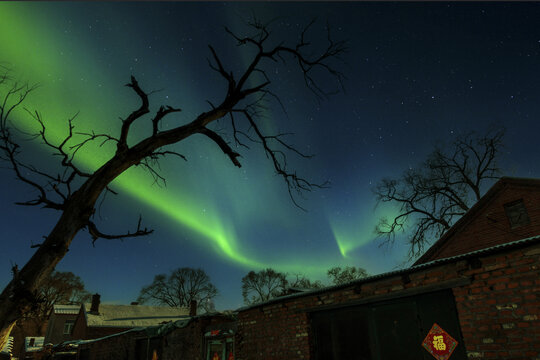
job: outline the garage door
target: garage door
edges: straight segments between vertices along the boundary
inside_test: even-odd
[[[318,360],[395,360],[420,359],[431,360],[435,359],[421,344],[435,322],[459,343],[449,359],[454,360],[467,360],[463,344],[455,306],[454,298],[451,290],[445,290],[366,305],[317,312],[311,313],[314,358]]]

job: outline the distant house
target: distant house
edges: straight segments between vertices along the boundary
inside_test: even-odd
[[[94,339],[122,332],[133,328],[142,327],[153,326],[185,319],[189,317],[189,308],[177,308],[161,306],[121,305],[100,304],[100,294],[93,295],[91,304],[82,304],[74,324],[72,336],[73,339]]]
[[[54,305],[53,310],[50,315],[45,337],[45,344],[51,343],[54,344],[58,344],[75,338],[72,335],[75,322],[80,311],[82,305]]]

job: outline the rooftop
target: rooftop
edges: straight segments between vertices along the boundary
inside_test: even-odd
[[[84,304],[84,312],[88,327],[116,327],[125,328],[153,326],[169,322],[185,319],[189,317],[189,309],[185,308],[177,308],[162,306],[123,305],[119,305],[99,304],[99,314],[90,312],[91,304]]]
[[[78,314],[80,309],[80,305],[54,305],[54,313],[57,314],[67,314],[76,315]]]

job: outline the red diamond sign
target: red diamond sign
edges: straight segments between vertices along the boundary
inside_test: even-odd
[[[449,359],[452,353],[457,346],[458,342],[453,338],[437,324],[435,322],[431,329],[428,333],[423,342],[422,345],[426,350],[438,360],[445,360]]]

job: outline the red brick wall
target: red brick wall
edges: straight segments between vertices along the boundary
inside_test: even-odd
[[[513,184],[508,184],[483,210],[461,229],[451,236],[448,241],[429,258],[431,260],[449,257],[470,252],[476,250],[514,241],[540,234],[540,188],[529,186],[520,186]],[[504,205],[522,198],[530,219],[530,224],[512,229],[505,213]]]
[[[463,274],[475,276],[473,283],[467,287],[453,289],[456,301],[462,331],[467,347],[469,358],[496,359],[531,359],[540,358],[540,245],[482,259],[483,268],[466,270]]]
[[[464,260],[435,267],[409,274],[410,282],[405,284],[400,276],[393,277],[363,284],[359,293],[351,287],[320,294],[285,300],[281,302],[242,311],[238,314],[238,332],[236,338],[236,360],[255,360],[310,359],[311,354],[308,312],[297,312],[320,305],[338,304],[353,300],[375,295],[397,292],[403,290],[468,276],[472,278],[471,284],[453,289],[456,300],[459,320],[461,325],[464,343],[469,358],[490,359],[506,359],[511,360],[540,358],[540,244],[480,258],[482,264],[479,269],[472,269],[468,262]]]

